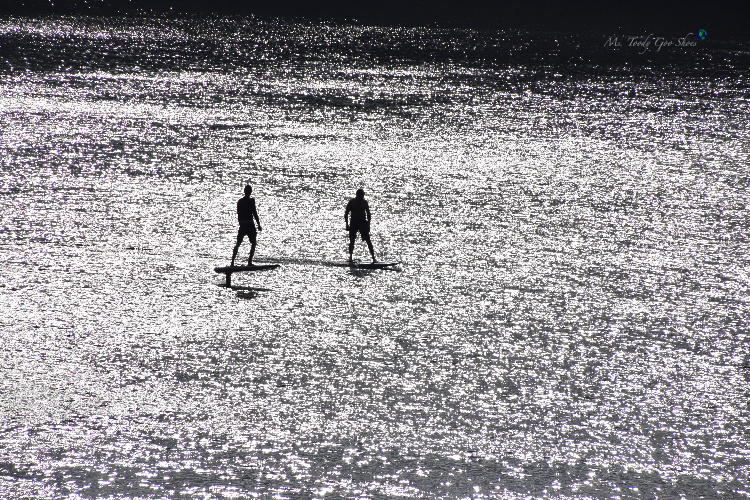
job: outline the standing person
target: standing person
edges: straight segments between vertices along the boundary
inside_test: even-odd
[[[356,190],[356,197],[349,200],[346,207],[345,214],[346,230],[349,231],[349,260],[351,263],[357,232],[359,232],[363,241],[367,243],[372,259],[372,263],[376,262],[373,246],[370,239],[370,227],[371,215],[368,202],[364,199],[365,193],[363,189]],[[351,212],[351,223],[349,218]]]
[[[261,225],[259,219],[254,198],[250,197],[253,188],[247,184],[244,189],[244,195],[237,203],[237,211],[239,227],[236,244],[233,251],[231,262],[231,266],[233,267],[238,250],[246,234],[251,244],[250,254],[248,261],[248,266],[252,265],[252,261],[256,246],[256,237],[257,233],[253,220],[257,221],[257,231],[262,231]]]

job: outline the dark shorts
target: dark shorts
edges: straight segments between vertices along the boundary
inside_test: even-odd
[[[257,231],[253,223],[248,223],[246,224],[240,224],[240,226],[237,235],[237,242],[240,243],[246,235],[247,235],[251,243],[255,245],[256,241]]]
[[[350,239],[355,239],[358,231],[361,236],[362,240],[368,240],[370,235],[370,226],[369,222],[361,222],[363,223],[350,224],[350,229],[349,231]]]

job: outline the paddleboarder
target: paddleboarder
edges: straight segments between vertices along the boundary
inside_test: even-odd
[[[237,203],[237,211],[239,226],[236,243],[232,254],[231,265],[233,267],[238,250],[245,236],[250,240],[251,246],[248,262],[248,266],[252,265],[252,261],[256,247],[256,228],[253,221],[257,221],[257,231],[262,231],[255,203],[255,199],[251,197],[252,189],[251,185],[246,185],[244,189],[244,195]]]
[[[345,214],[346,229],[349,233],[349,260],[351,263],[357,232],[360,233],[362,240],[366,242],[373,261],[371,262],[376,263],[373,246],[370,239],[370,227],[371,215],[368,202],[364,199],[365,193],[363,189],[356,190],[356,197],[349,200],[346,207]],[[351,222],[349,215],[351,212]]]

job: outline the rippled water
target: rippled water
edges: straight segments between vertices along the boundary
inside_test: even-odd
[[[750,146],[746,47],[726,43],[647,54],[609,50],[597,37],[367,27],[248,19],[4,18],[0,27],[0,308],[0,498],[430,498],[743,498],[749,495],[748,221]],[[231,290],[212,267],[228,264],[236,231],[235,203],[246,181],[253,184],[263,227],[255,260],[282,264],[277,271],[234,276]],[[344,203],[362,186],[373,210],[373,240],[378,258],[403,262],[397,270],[356,272],[327,264],[345,259]]]

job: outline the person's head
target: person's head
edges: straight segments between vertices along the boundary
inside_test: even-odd
[[[365,194],[364,190],[360,188],[356,192],[356,197],[360,199],[362,199],[364,198]]]
[[[246,185],[244,189],[244,193],[249,196],[252,192],[252,188],[250,185]]]

